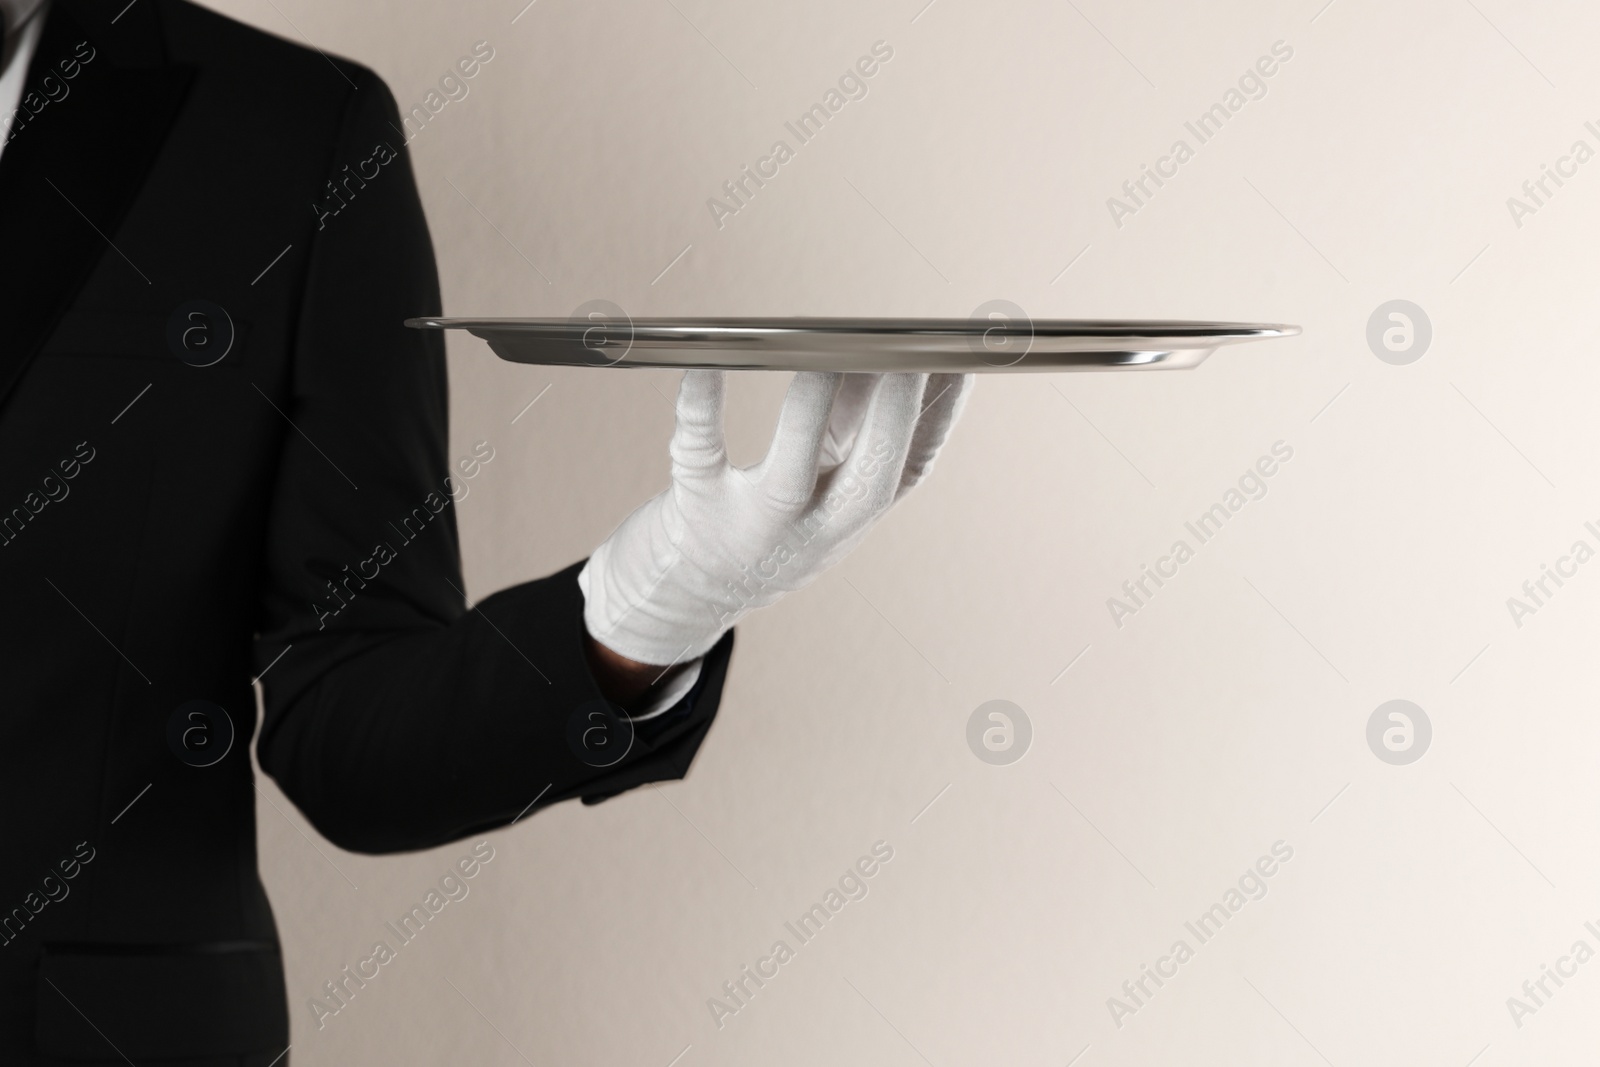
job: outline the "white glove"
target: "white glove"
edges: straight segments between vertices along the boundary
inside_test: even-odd
[[[970,390],[973,375],[798,372],[790,384],[767,456],[752,468],[735,468],[727,459],[723,434],[724,373],[692,370],[684,374],[678,396],[676,429],[671,444],[672,486],[634,511],[593,554],[577,578],[585,599],[585,624],[596,640],[621,655],[648,664],[673,664],[701,656],[743,615],[805,585],[845,556],[892,504],[927,475]]]

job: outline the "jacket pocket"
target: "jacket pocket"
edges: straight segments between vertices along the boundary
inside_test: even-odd
[[[279,946],[268,942],[214,942],[180,946],[57,944],[44,946],[38,977],[35,1039],[39,1053],[67,1060],[103,1060],[117,1057],[163,1059],[233,1056],[284,1049],[288,1043],[287,1005]]]

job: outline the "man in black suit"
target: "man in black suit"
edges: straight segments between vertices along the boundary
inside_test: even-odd
[[[266,35],[179,0],[3,4],[14,109],[0,157],[0,231],[6,242],[0,298],[0,598],[5,620],[0,796],[6,861],[0,872],[0,1063],[125,1062],[237,1067],[287,1063],[288,1019],[276,930],[256,869],[251,742],[257,678],[265,694],[259,761],[318,830],[340,847],[372,853],[425,848],[507,825],[539,808],[578,796],[591,803],[646,782],[683,777],[715,714],[732,645],[732,619],[835,560],[841,547],[757,590],[741,582],[731,608],[690,611],[707,580],[720,589],[718,524],[747,522],[738,499],[698,509],[684,479],[625,524],[578,579],[584,563],[465,606],[452,504],[492,455],[492,443],[448,461],[445,361],[440,337],[401,324],[441,310],[431,246],[393,98],[370,70]],[[788,473],[813,483],[843,461],[877,386],[814,375],[782,417],[812,458]],[[907,488],[926,472],[965,386],[926,402],[944,422],[916,419],[926,383],[900,389],[911,414],[892,476]],[[680,416],[679,435],[720,434],[720,381],[702,378],[690,392],[717,427]],[[653,558],[648,526],[670,531],[671,559]],[[854,525],[856,535],[898,492]]]

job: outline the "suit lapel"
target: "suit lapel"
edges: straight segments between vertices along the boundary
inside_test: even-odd
[[[194,70],[166,61],[154,0],[137,0],[112,21],[117,5],[59,0],[52,5],[29,70],[21,116],[0,158],[0,321],[7,325],[0,339],[0,406],[4,402],[96,266],[106,256],[122,258],[114,246],[121,225],[182,106]],[[64,76],[77,63],[75,77]]]

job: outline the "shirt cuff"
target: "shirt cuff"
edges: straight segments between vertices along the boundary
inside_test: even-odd
[[[685,669],[668,681],[654,699],[637,713],[629,715],[630,721],[637,723],[651,720],[667,712],[686,696],[699,678],[703,661],[702,657],[690,662]]]

